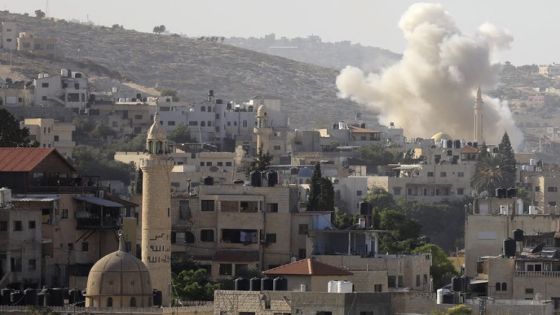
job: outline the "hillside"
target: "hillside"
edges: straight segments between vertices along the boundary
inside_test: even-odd
[[[182,99],[194,101],[202,99],[208,89],[214,89],[220,98],[242,101],[257,95],[269,95],[282,97],[294,127],[326,126],[335,120],[352,118],[358,110],[363,112],[366,119],[373,119],[373,115],[349,101],[338,99],[336,95],[335,79],[337,74],[335,70],[268,55],[223,44],[165,35],[157,35],[127,30],[42,19],[27,16],[10,14],[2,12],[0,19],[13,19],[18,23],[19,31],[27,31],[44,36],[52,36],[57,39],[59,50],[63,52],[65,58],[54,63],[48,61],[40,62],[43,66],[57,67],[66,60],[75,64],[93,67],[103,75],[121,80],[130,81],[148,87],[157,87],[177,89]],[[18,72],[33,76],[39,69],[33,65],[36,60],[31,60],[27,68],[24,61],[19,67]]]
[[[310,36],[306,38],[277,38],[273,33],[260,38],[243,38],[235,37],[225,39],[225,43],[235,46],[273,55],[279,56],[307,63],[335,69],[341,69],[348,65],[354,66],[369,72],[378,72],[385,67],[391,65],[400,60],[402,56],[388,50],[376,47],[364,46],[347,41],[335,42],[323,42],[319,36]]]

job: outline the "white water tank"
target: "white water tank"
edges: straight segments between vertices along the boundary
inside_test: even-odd
[[[338,281],[337,287],[338,287],[337,293],[352,293],[353,291],[353,286],[352,282],[348,281]]]
[[[306,292],[306,284],[300,284],[300,291],[302,292]]]
[[[336,293],[337,291],[337,282],[339,281],[336,281],[332,280],[328,282],[328,292],[331,293]]]
[[[500,205],[500,212],[498,212],[502,215],[508,215],[509,213],[509,209],[508,205]]]
[[[529,208],[529,214],[532,215],[538,214],[538,212],[536,208],[536,206],[532,205],[530,205]]]
[[[364,229],[366,226],[366,221],[364,217],[360,217],[358,221],[358,227],[362,229]]]
[[[438,289],[436,294],[436,303],[439,304],[443,304],[444,289]]]
[[[534,166],[538,165],[537,164],[536,159],[530,159],[529,161],[529,165]]]
[[[5,187],[1,187],[3,188],[0,188],[0,207],[2,207],[6,205],[11,202],[12,198],[11,189]]]
[[[523,215],[524,213],[524,203],[522,199],[520,197],[518,200],[517,198],[516,205],[517,215]]]

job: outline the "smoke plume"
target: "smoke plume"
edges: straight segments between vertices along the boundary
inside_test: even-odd
[[[342,70],[336,80],[340,96],[371,107],[378,113],[380,122],[386,125],[391,121],[404,128],[406,135],[410,137],[428,137],[441,130],[453,137],[468,140],[473,140],[474,120],[473,107],[477,88],[491,87],[496,84],[499,65],[491,63],[492,52],[508,48],[513,39],[508,32],[488,23],[481,25],[474,36],[463,35],[455,24],[451,16],[439,4],[419,3],[411,5],[401,18],[399,24],[407,43],[402,60],[379,74],[366,74],[360,69],[348,66]],[[506,130],[515,146],[519,145],[522,139],[521,131],[516,127],[507,103],[483,95],[484,131],[485,141],[489,144],[498,143]]]

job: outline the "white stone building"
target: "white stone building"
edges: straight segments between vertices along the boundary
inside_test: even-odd
[[[50,106],[57,105],[80,110],[85,108],[89,98],[88,78],[82,72],[75,72],[68,69],[61,69],[60,75],[51,76],[46,73],[40,73],[33,83],[35,88],[34,103],[35,106]]]
[[[75,126],[71,123],[67,123],[59,122],[49,118],[27,118],[21,123],[21,127],[25,127],[29,129],[31,140],[35,140],[39,143],[39,147],[46,148],[56,148],[60,153],[66,157],[71,157],[75,144],[73,140],[73,133],[75,130]]]
[[[18,38],[17,24],[12,21],[3,21],[0,23],[1,35],[1,41],[0,48],[7,50],[14,51],[17,49],[17,36]]]

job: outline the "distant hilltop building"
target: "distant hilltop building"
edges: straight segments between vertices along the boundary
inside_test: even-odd
[[[15,22],[8,21],[4,21],[0,23],[0,33],[1,37],[0,48],[12,51],[17,49],[17,39],[18,35],[17,30],[17,26]]]
[[[21,32],[17,38],[17,51],[28,53],[33,55],[51,57],[56,55],[55,47],[56,49],[56,39],[51,37],[42,37],[26,32]]]

